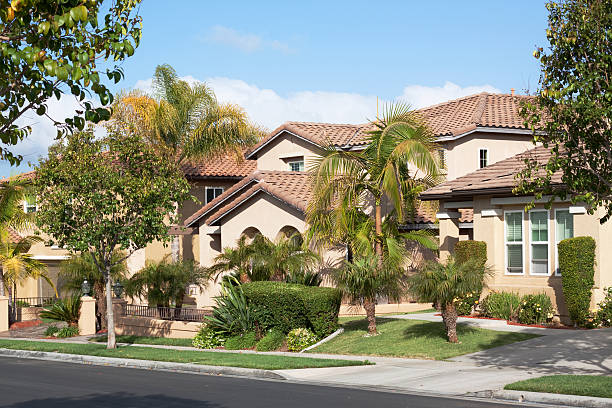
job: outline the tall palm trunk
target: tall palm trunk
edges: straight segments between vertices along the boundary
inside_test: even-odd
[[[375,299],[369,298],[364,300],[364,308],[366,312],[366,316],[368,321],[368,335],[377,335],[377,328],[375,314],[375,303],[376,303]]]
[[[110,273],[110,267],[106,266],[106,295],[107,317],[107,325],[108,329],[107,336],[107,349],[115,349],[116,347],[115,329],[113,308],[112,305],[112,285]]]
[[[5,296],[5,289],[4,278],[4,274],[2,269],[0,269],[0,296]]]
[[[449,303],[445,305],[444,304],[441,312],[447,335],[448,341],[452,343],[458,343],[458,340],[456,328],[458,315],[454,303]]]

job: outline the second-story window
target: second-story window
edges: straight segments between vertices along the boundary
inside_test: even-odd
[[[294,161],[289,161],[288,163],[289,167],[289,171],[299,172],[304,171],[304,160],[298,160]]]
[[[205,186],[205,204],[207,204],[223,193],[224,189],[221,187],[211,187],[207,186],[206,188]]]
[[[488,164],[488,149],[480,149],[479,152],[479,168],[483,168],[487,166]]]
[[[24,202],[24,212],[27,213],[32,213],[37,211],[36,197],[27,197]]]

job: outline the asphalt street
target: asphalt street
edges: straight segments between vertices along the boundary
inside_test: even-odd
[[[66,407],[167,408],[190,407],[218,408],[235,407],[245,408],[274,407],[307,408],[342,407],[360,408],[405,407],[435,407],[448,408],[471,407],[509,407],[507,404],[396,393],[291,383],[280,381],[268,381],[238,378],[165,372],[113,367],[85,365],[3,357],[0,361],[0,406],[15,408],[37,407],[44,408]]]

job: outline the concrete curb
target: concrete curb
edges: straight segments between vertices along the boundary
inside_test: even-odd
[[[612,406],[612,399],[595,397],[560,394],[520,391],[508,390],[501,390],[497,391],[488,391],[475,393],[477,397],[490,398],[507,401],[516,401],[520,403],[536,403],[574,407],[603,408],[608,408]]]
[[[285,376],[270,370],[242,368],[238,367],[215,366],[185,363],[180,363],[144,360],[91,356],[49,352],[18,350],[0,348],[0,356],[73,363],[133,368],[140,369],[181,372],[198,374],[215,375],[235,376],[260,379],[287,380]]]
[[[325,338],[299,352],[299,353],[303,353],[310,350],[315,348],[320,345],[330,340],[343,333],[344,332],[344,328],[340,328]]]

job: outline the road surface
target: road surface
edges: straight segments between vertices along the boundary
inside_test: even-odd
[[[103,407],[124,408],[176,408],[180,407],[225,408],[235,407],[243,408],[276,407],[301,408],[349,407],[353,408],[434,407],[438,408],[481,407],[508,407],[508,404],[496,404],[487,402],[363,390],[250,379],[165,372],[114,367],[96,366],[25,359],[0,357],[0,406],[14,408],[56,408],[79,407],[94,408]]]

